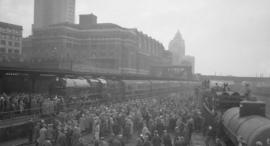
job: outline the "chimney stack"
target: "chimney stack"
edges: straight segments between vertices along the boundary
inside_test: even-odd
[[[93,25],[97,24],[97,16],[91,13],[91,14],[80,15],[79,18],[80,16],[79,21],[79,23],[81,27],[85,28],[90,26]]]

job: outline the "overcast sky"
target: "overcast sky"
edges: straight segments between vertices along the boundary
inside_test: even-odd
[[[108,22],[115,23],[124,27],[133,28],[137,28],[145,33],[162,42],[167,50],[169,41],[173,38],[177,30],[180,30],[186,42],[186,51],[188,55],[192,55],[196,57],[196,64],[195,68],[196,72],[204,74],[230,75],[245,76],[256,76],[262,73],[266,76],[270,77],[270,0],[77,0],[76,5],[76,22],[78,22],[78,14],[95,13],[98,17],[98,22]],[[31,26],[33,23],[33,9],[34,0],[0,0],[0,21],[23,25],[24,29],[24,36],[31,34]]]

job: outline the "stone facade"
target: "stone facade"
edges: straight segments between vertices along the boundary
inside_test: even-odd
[[[195,71],[195,57],[193,56],[188,55],[184,56],[184,57],[182,61],[182,65],[189,66],[193,67],[192,68],[192,72],[194,75]]]
[[[22,26],[12,24],[1,22],[0,23],[0,61],[5,61],[18,60],[22,52],[22,30],[23,30]]]
[[[96,16],[92,14],[80,16],[80,24],[76,24],[64,23],[52,25],[43,28],[35,29],[32,36],[27,40],[31,40],[32,44],[28,45],[26,55],[29,60],[36,61],[51,61],[56,60],[58,61],[72,64],[72,70],[106,72],[130,73],[143,74],[148,74],[151,66],[162,65],[169,65],[170,61],[170,53],[164,49],[164,46],[158,41],[135,29],[124,28],[118,25],[110,23],[97,23]]]

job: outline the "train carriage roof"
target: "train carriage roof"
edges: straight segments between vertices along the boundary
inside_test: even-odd
[[[86,79],[76,79],[64,78],[64,80],[66,83],[66,87],[82,88],[86,88],[90,87],[90,85]]]
[[[122,81],[126,84],[135,84],[133,83],[138,84],[150,84],[150,81],[148,80],[124,80]]]

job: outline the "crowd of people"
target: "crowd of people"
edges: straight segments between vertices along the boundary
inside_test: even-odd
[[[50,98],[49,96],[41,94],[34,94],[18,93],[6,94],[4,93],[0,95],[0,120],[2,120],[12,118],[19,116],[21,116],[33,114],[39,114],[48,115],[52,113],[55,113],[56,110],[61,110],[57,108],[59,108],[59,104],[63,104],[63,98]]]
[[[86,104],[92,103],[96,101],[98,99],[88,98],[86,96],[78,97],[73,97],[65,98],[65,99],[61,96],[52,96],[54,97],[44,94],[35,94],[17,93],[13,93],[9,94],[3,93],[4,94],[0,94],[0,120],[3,120],[20,116],[30,115],[37,114],[44,116],[53,114],[58,113],[62,110],[66,110],[68,108],[76,108]]]
[[[135,99],[118,103],[110,103],[93,106],[82,106],[73,110],[59,113],[53,121],[40,120],[32,129],[31,141],[34,142],[39,146],[49,146],[53,145],[60,146],[81,146],[93,144],[99,146],[123,146],[132,141],[138,146],[185,146],[189,145],[191,135],[194,130],[199,131],[205,131],[204,119],[200,111],[194,103],[192,98],[185,98],[177,96],[171,96],[167,97],[156,97],[140,99]]]

